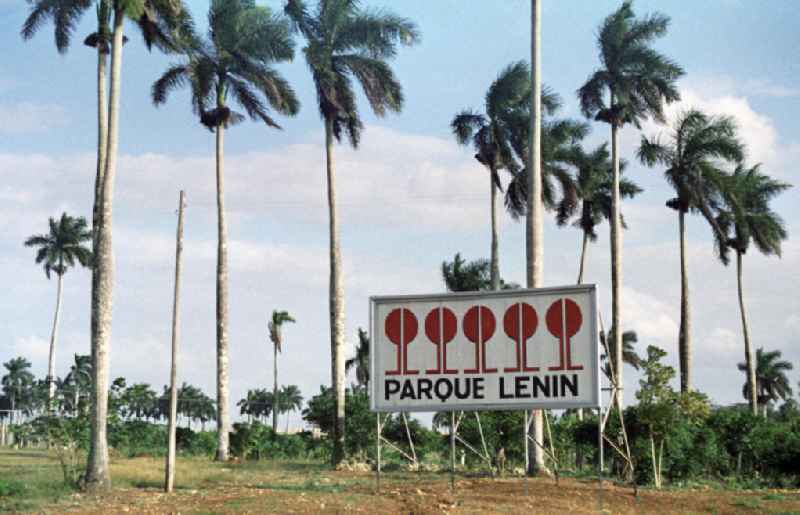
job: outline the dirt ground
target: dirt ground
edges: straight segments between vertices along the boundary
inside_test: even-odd
[[[523,479],[460,479],[456,481],[454,495],[450,494],[447,477],[417,479],[412,473],[385,479],[379,493],[375,492],[374,476],[367,473],[332,472],[319,475],[314,480],[304,482],[288,481],[269,484],[220,484],[200,489],[182,489],[171,495],[164,494],[155,488],[116,489],[112,494],[100,497],[74,496],[70,502],[60,504],[56,510],[74,513],[275,513],[403,513],[426,514],[453,513],[748,513],[800,513],[800,491],[784,491],[732,492],[716,490],[640,491],[637,498],[630,488],[595,481],[561,480],[559,486],[549,479],[529,479],[527,496]]]

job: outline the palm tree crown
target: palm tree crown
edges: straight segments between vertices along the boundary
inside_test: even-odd
[[[636,20],[632,7],[632,2],[628,0],[616,11],[606,18],[600,28],[597,38],[602,68],[594,72],[578,91],[581,108],[585,116],[620,127],[630,123],[639,128],[642,119],[649,116],[660,122],[664,120],[663,103],[679,100],[680,96],[675,81],[684,74],[680,66],[648,46],[656,39],[666,34],[670,18],[658,13]]]
[[[66,273],[69,268],[75,266],[76,262],[85,267],[91,266],[92,251],[83,244],[92,239],[92,232],[88,228],[86,220],[82,217],[75,218],[63,213],[58,221],[51,217],[49,221],[49,233],[31,236],[24,242],[25,246],[37,248],[36,263],[42,264],[47,277],[53,272],[60,276]]]
[[[740,164],[731,175],[725,178],[723,192],[726,202],[726,208],[718,215],[717,220],[728,236],[723,242],[725,246],[743,254],[747,251],[752,241],[756,247],[763,255],[781,255],[781,242],[789,236],[782,218],[770,208],[769,202],[792,185],[773,179],[762,172],[758,164],[749,169]]]
[[[324,0],[319,2],[315,12],[311,13],[303,0],[288,0],[285,11],[308,44],[303,50],[315,84],[319,111],[322,118],[332,124],[333,134],[338,141],[345,132],[354,148],[358,145],[363,124],[358,113],[353,87],[353,79],[360,83],[374,113],[379,116],[384,116],[387,110],[399,112],[403,103],[402,87],[386,61],[395,56],[397,43],[412,45],[420,39],[416,26],[409,20],[384,11],[360,9],[357,0]]]
[[[275,346],[278,352],[282,352],[281,348],[282,342],[282,337],[281,328],[284,323],[293,323],[297,321],[286,311],[280,311],[274,310],[268,325],[270,339]]]
[[[667,206],[679,212],[699,211],[715,230],[715,236],[720,238],[721,234],[715,218],[715,212],[721,204],[722,181],[725,173],[720,166],[720,162],[740,162],[744,156],[744,150],[736,135],[736,125],[732,118],[725,116],[708,116],[694,108],[679,115],[669,142],[662,143],[658,138],[643,137],[637,153],[640,160],[649,166],[661,164],[667,167],[664,173],[667,180],[674,189],[677,196],[667,202]]]
[[[603,352],[601,356],[601,360],[604,364],[602,369],[607,378],[611,379],[611,366],[613,365],[613,370],[617,370],[616,363],[616,340],[614,336],[614,329],[612,328],[606,333],[600,332],[600,339],[604,349],[607,347],[608,353]],[[636,331],[624,331],[621,338],[622,344],[622,357],[623,363],[630,365],[636,370],[640,369],[642,360],[636,352],[634,344],[638,343],[638,337]]]
[[[758,404],[766,407],[767,402],[790,398],[793,394],[786,372],[792,370],[793,366],[790,362],[780,359],[782,354],[780,350],[765,352],[763,348],[758,348],[756,352],[756,389],[758,397]],[[743,395],[746,400],[750,398],[750,390],[748,382],[743,385]],[[745,363],[740,363],[736,367],[741,371],[747,373],[747,367]]]
[[[356,379],[359,385],[364,387],[368,386],[369,382],[370,362],[369,364],[370,348],[370,339],[368,333],[360,327],[358,330],[358,343],[356,349],[356,353],[354,357],[349,359],[345,362],[345,370],[348,371],[355,367]]]
[[[157,105],[165,103],[171,91],[187,85],[191,88],[192,105],[202,124],[213,131],[216,127],[233,125],[243,120],[244,116],[229,109],[227,100],[229,95],[242,106],[251,119],[263,121],[268,127],[281,128],[270,115],[267,105],[281,114],[295,115],[300,107],[291,85],[271,66],[277,62],[292,60],[294,53],[294,44],[287,19],[262,6],[256,6],[254,0],[213,0],[209,10],[209,30],[207,42],[193,37],[182,40],[183,49],[187,56],[185,62],[171,66],[152,86],[152,100]]]
[[[19,401],[22,395],[34,382],[34,375],[30,372],[31,362],[22,357],[16,357],[3,364],[6,371],[0,382],[2,384],[4,393],[12,400],[12,409],[14,409],[14,404]]]

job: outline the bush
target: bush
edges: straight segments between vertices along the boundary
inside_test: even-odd
[[[19,496],[25,492],[25,486],[22,482],[14,480],[6,479],[0,479],[0,498],[4,497],[8,497]]]

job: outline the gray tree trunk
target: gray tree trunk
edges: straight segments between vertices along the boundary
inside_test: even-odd
[[[691,390],[691,328],[690,309],[687,261],[685,225],[685,214],[683,210],[679,210],[680,249],[681,285],[681,317],[679,339],[679,353],[681,388],[681,392],[687,392]]]
[[[217,369],[217,412],[218,446],[216,456],[216,461],[227,461],[229,456],[229,412],[228,408],[229,396],[228,357],[228,277],[227,250],[227,229],[225,219],[224,196],[224,124],[219,124],[216,128],[216,169],[218,220],[218,249],[216,278],[217,282],[216,303]],[[223,106],[223,97],[221,92],[218,99],[218,106]]]
[[[344,304],[343,287],[341,273],[341,257],[335,187],[335,176],[333,158],[333,129],[331,120],[326,120],[325,124],[328,201],[329,206],[330,270],[329,303],[330,327],[332,362],[332,382],[335,398],[335,419],[333,435],[333,446],[332,461],[333,467],[337,465],[345,458],[345,382],[344,329]]]
[[[181,269],[181,261],[183,246],[184,211],[185,203],[185,192],[181,191],[179,197],[179,203],[178,222],[176,238],[176,256],[172,324],[171,366],[170,375],[170,400],[168,426],[168,450],[166,459],[165,482],[165,490],[168,494],[173,491],[175,470],[176,448],[177,402],[177,375],[179,332]]]
[[[541,11],[540,0],[531,0],[531,71],[532,75],[531,128],[529,132],[528,185],[526,228],[526,271],[527,287],[532,288],[541,287],[543,272],[543,216],[541,162],[541,77],[540,54],[541,30]],[[533,446],[533,465],[537,471],[546,472],[543,449],[544,437],[544,424],[542,410],[533,410],[533,426],[534,438],[540,445]]]
[[[273,365],[274,363],[273,392],[273,418],[272,423],[273,433],[277,433],[278,419],[278,366],[277,368],[278,352],[277,343],[273,342],[274,352],[274,358]]]
[[[587,252],[588,243],[589,237],[587,232],[583,232],[582,244],[582,248],[580,258],[579,271],[577,281],[577,285],[583,284],[584,273],[585,265],[585,260]]]
[[[91,436],[85,481],[88,490],[101,490],[111,488],[107,434],[108,384],[113,300],[114,264],[112,226],[114,183],[117,159],[123,37],[124,11],[117,8],[114,13],[114,24],[112,46],[107,146],[102,184],[95,253],[95,287],[92,293],[92,348]]]
[[[55,379],[56,375],[55,367],[56,353],[56,347],[63,292],[63,271],[58,273],[57,298],[53,325],[51,335],[49,353],[47,383],[48,381],[48,389],[49,411],[54,409],[53,403],[55,395],[56,387]]]
[[[750,404],[753,415],[758,415],[758,406],[756,382],[756,371],[750,339],[745,307],[743,296],[742,265],[742,253],[737,250],[737,276],[738,296],[743,333],[745,350],[745,358],[747,369],[747,376],[749,385],[750,397]]]
[[[490,270],[491,286],[492,290],[496,291],[500,289],[499,255],[498,242],[498,238],[496,198],[497,187],[494,181],[495,170],[491,166],[489,172],[490,180],[490,198],[491,210],[490,214],[491,220],[491,253]]]
[[[618,141],[618,126],[612,122],[612,152],[613,174],[612,197],[612,214],[610,222],[611,233],[612,291],[612,322],[615,350],[615,372],[616,380],[619,391],[616,398],[620,411],[623,405],[623,380],[622,335],[624,331],[621,319],[621,301],[620,297],[622,285],[622,260],[621,256],[622,238],[620,218],[620,175]]]

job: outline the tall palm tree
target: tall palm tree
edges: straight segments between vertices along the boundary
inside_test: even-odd
[[[399,112],[403,104],[402,87],[387,62],[396,55],[398,42],[410,46],[419,40],[419,33],[413,22],[386,11],[361,9],[356,0],[321,0],[314,11],[310,11],[304,0],[288,0],[285,10],[307,43],[303,51],[315,85],[319,110],[325,126],[326,166],[329,215],[329,238],[330,282],[329,301],[332,365],[332,385],[335,390],[335,420],[333,435],[332,463],[336,465],[344,458],[345,378],[345,359],[343,287],[333,154],[334,137],[339,142],[344,132],[353,147],[357,147],[363,127],[356,103],[353,81],[360,83],[374,113],[378,116],[384,116],[387,110]]]
[[[452,120],[451,127],[458,143],[462,145],[472,145],[476,153],[474,158],[489,171],[490,194],[491,250],[490,266],[491,286],[492,290],[500,290],[500,283],[496,199],[498,190],[503,191],[498,171],[505,168],[513,173],[516,168],[512,146],[513,132],[514,126],[507,117],[530,95],[530,72],[527,63],[520,61],[508,65],[491,85],[486,94],[483,114],[469,110],[460,111]]]
[[[603,143],[591,152],[585,152],[582,148],[577,147],[574,155],[573,162],[577,170],[575,181],[578,201],[574,211],[578,215],[573,225],[582,231],[582,242],[577,280],[577,284],[583,284],[586,257],[588,244],[597,240],[596,228],[602,221],[611,219],[613,175],[607,144]],[[622,198],[632,198],[643,190],[628,178],[620,177],[620,194]],[[560,211],[558,219],[560,225],[566,224],[571,213]],[[620,174],[626,168],[623,160],[620,164]],[[624,219],[621,214],[621,227],[626,228]]]
[[[273,310],[270,321],[268,323],[269,337],[273,345],[274,353],[273,368],[274,370],[273,395],[276,399],[278,396],[278,367],[277,365],[278,355],[282,350],[282,326],[286,323],[294,323],[297,321],[286,311],[281,311]],[[278,417],[277,410],[273,410],[273,431],[277,433],[277,419]]]
[[[86,220],[82,217],[72,217],[63,212],[60,219],[49,218],[49,233],[31,236],[24,242],[24,246],[36,248],[36,264],[42,264],[48,280],[53,272],[57,275],[57,298],[54,319],[51,334],[48,367],[48,374],[46,380],[48,384],[48,399],[52,403],[55,393],[55,375],[56,345],[63,293],[63,278],[69,268],[79,264],[85,267],[90,267],[92,260],[92,251],[83,244],[92,239],[92,232],[88,229]]]
[[[773,179],[761,172],[759,164],[749,169],[741,165],[725,180],[723,191],[726,206],[717,218],[726,234],[725,240],[719,240],[725,245],[719,255],[723,255],[725,248],[732,248],[736,253],[738,295],[744,342],[745,360],[750,391],[748,396],[753,414],[758,414],[758,395],[756,389],[756,374],[743,295],[742,265],[743,259],[752,241],[761,254],[781,256],[781,243],[788,235],[781,217],[770,208],[770,201],[777,195],[790,187],[790,185]]]
[[[716,211],[721,202],[722,181],[725,174],[721,167],[724,162],[737,162],[743,158],[743,148],[736,135],[736,126],[731,117],[708,116],[697,110],[691,109],[679,115],[675,122],[674,129],[668,142],[662,142],[657,138],[643,137],[637,154],[640,160],[649,166],[660,164],[666,167],[665,177],[676,193],[676,197],[667,201],[666,206],[678,212],[679,229],[681,280],[681,321],[678,341],[681,383],[681,391],[686,392],[691,389],[691,325],[686,245],[685,214],[691,212],[699,212],[712,227],[716,241],[723,237],[716,219]],[[726,253],[719,253],[723,259],[727,261]]]
[[[269,107],[282,114],[295,115],[300,106],[290,85],[272,66],[276,63],[292,60],[294,53],[294,45],[288,20],[263,6],[256,6],[254,0],[212,0],[209,11],[209,30],[207,42],[197,39],[185,48],[185,62],[171,66],[152,86],[152,98],[155,105],[163,104],[172,90],[185,86],[191,89],[192,109],[203,125],[216,134],[216,171],[218,230],[216,305],[218,444],[216,459],[222,461],[228,460],[229,430],[228,396],[228,279],[227,232],[224,197],[224,133],[226,128],[243,120],[243,115],[230,110],[228,97],[240,104],[252,120],[261,121],[269,127],[281,128],[269,113]]]
[[[110,488],[106,426],[108,399],[108,378],[113,282],[112,225],[113,197],[117,155],[122,57],[122,47],[127,39],[123,33],[125,19],[130,18],[137,23],[149,48],[154,44],[163,49],[174,49],[171,36],[177,31],[185,32],[191,29],[191,19],[181,0],[31,0],[31,13],[23,26],[22,35],[28,40],[49,18],[54,21],[56,46],[62,52],[68,47],[71,35],[81,16],[94,5],[98,19],[98,30],[85,40],[85,44],[96,48],[98,53],[97,79],[98,107],[98,148],[93,215],[93,253],[95,257],[92,282],[91,327],[93,374],[91,439],[85,480],[88,490]],[[107,56],[110,52],[111,66],[109,95],[106,101]]]
[[[793,369],[792,363],[780,359],[782,354],[780,350],[765,352],[763,348],[758,348],[755,355],[756,371],[756,392],[758,404],[762,406],[762,412],[765,419],[767,415],[768,402],[789,398],[794,394],[785,373]],[[748,378],[742,388],[743,397],[749,401],[752,393]],[[747,375],[747,363],[739,363],[736,367]]]
[[[626,0],[619,8],[605,19],[598,32],[597,42],[600,52],[601,68],[595,71],[577,92],[583,115],[611,125],[611,149],[613,170],[611,226],[612,296],[612,327],[623,327],[620,300],[622,284],[622,274],[620,200],[620,165],[618,133],[625,124],[632,124],[639,129],[642,119],[650,117],[661,123],[664,119],[663,104],[678,101],[680,96],[675,82],[684,72],[676,63],[651,48],[651,44],[655,39],[665,35],[669,24],[669,18],[661,14],[653,14],[640,19],[635,18],[631,0]],[[616,374],[620,389],[623,385],[622,359],[618,353]],[[615,349],[622,353],[621,334],[617,333]],[[621,394],[616,397],[621,407]]]
[[[360,327],[358,330],[358,343],[356,349],[356,353],[354,357],[347,360],[345,364],[345,369],[347,373],[353,368],[355,368],[356,378],[358,385],[364,388],[368,388],[370,376],[370,339],[368,333]]]
[[[288,435],[289,429],[289,418],[292,411],[302,410],[303,398],[299,388],[295,385],[287,385],[282,387],[280,394],[280,407],[282,412],[286,414],[286,432]]]

